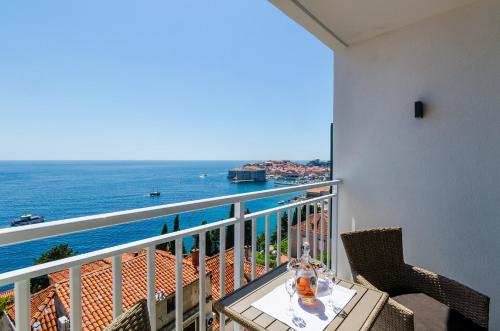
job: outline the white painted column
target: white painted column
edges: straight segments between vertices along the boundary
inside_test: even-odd
[[[176,248],[175,252],[176,258],[176,285],[175,308],[175,331],[183,331],[183,267],[182,260],[183,262],[182,251],[182,238],[180,238],[175,240],[175,246]]]
[[[152,330],[156,331],[156,303],[155,280],[155,246],[148,246],[147,249],[147,300],[150,322]]]
[[[219,244],[220,254],[219,252],[220,268],[220,282],[219,286],[220,290],[220,295],[222,298],[225,294],[226,260],[226,230],[225,226],[222,226],[219,231],[219,236],[220,240]],[[219,315],[220,330],[225,330],[225,317],[224,313]]]
[[[264,250],[265,256],[265,272],[268,272],[269,270],[269,266],[270,260],[269,262],[270,256],[269,256],[270,236],[270,222],[269,215],[266,215],[265,218],[265,252]]]
[[[121,255],[117,255],[112,257],[112,287],[113,309],[113,319],[115,319],[122,314],[122,309],[122,260]]]
[[[252,271],[252,278],[250,279],[254,280],[256,277],[256,219],[252,217],[251,223],[252,227],[251,246],[251,255],[252,253],[251,260],[252,268],[251,273]]]
[[[205,271],[205,262],[206,240],[206,232],[199,233],[199,299],[198,297],[199,303],[199,325],[198,330],[205,331],[205,317],[206,313],[205,309],[206,299],[206,287],[205,280],[206,276]]]
[[[15,322],[17,331],[30,331],[31,327],[30,322],[31,322],[30,309],[30,279],[17,281],[14,286],[15,313]]]
[[[291,232],[292,216],[292,210],[290,209],[288,209],[287,214],[288,219],[287,230],[287,256],[288,260],[291,260],[291,252],[292,236]]]
[[[244,228],[244,215],[245,209],[244,202],[235,203],[235,218],[239,220],[235,225],[234,230],[234,287],[235,290],[241,287],[243,283],[243,260]]]
[[[277,245],[276,249],[277,253],[276,258],[276,267],[280,265],[281,263],[281,216],[279,211],[276,216],[277,218]]]
[[[82,309],[81,286],[81,270],[80,266],[70,267],[70,331],[82,331]]]

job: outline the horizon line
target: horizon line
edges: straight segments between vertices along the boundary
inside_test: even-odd
[[[285,160],[292,161],[304,161],[311,160],[330,161],[327,159],[317,158],[309,159],[311,158],[303,159],[299,159],[279,158],[275,159],[269,158],[264,159],[0,159],[0,162],[34,162],[32,161],[40,162],[47,161],[45,162],[64,161],[150,161],[154,162],[156,161],[160,162],[169,161],[213,161],[255,161],[281,161]]]

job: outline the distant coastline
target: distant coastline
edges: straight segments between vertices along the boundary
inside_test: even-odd
[[[264,182],[273,178],[276,185],[292,185],[303,184],[327,180],[330,175],[330,162],[317,159],[308,162],[304,164],[296,161],[284,160],[271,160],[252,163],[247,163],[241,166],[228,170],[228,174],[227,178],[236,184],[250,182]]]

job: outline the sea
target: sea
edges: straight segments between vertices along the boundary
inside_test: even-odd
[[[227,177],[227,170],[253,161],[0,161],[0,228],[10,228],[11,221],[23,214],[43,215],[48,222],[76,217],[166,204],[240,193],[270,189],[277,187],[272,180],[262,183],[247,183],[233,184]],[[63,243],[67,243],[80,254],[146,238],[160,234],[162,226],[166,223],[172,232],[174,215],[73,234],[39,240],[0,248],[0,273],[33,265],[36,258],[54,246]],[[204,221],[212,222],[228,218],[230,206],[223,206],[180,215],[180,228],[184,229],[199,225]],[[300,194],[296,193],[247,202],[246,206],[252,212],[276,207],[279,201],[288,199]],[[257,229],[259,233],[264,231],[264,220],[258,220]],[[194,241],[190,237],[183,240],[189,250]],[[160,197],[150,197],[149,193],[156,190],[161,192]],[[276,217],[271,217],[271,230],[276,226]]]

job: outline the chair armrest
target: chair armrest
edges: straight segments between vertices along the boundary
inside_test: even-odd
[[[399,330],[410,331],[414,330],[414,314],[411,310],[392,299],[390,297],[387,302],[372,328],[374,330]],[[354,278],[355,282],[370,289],[379,290],[368,281],[367,279],[360,275],[356,275]]]
[[[420,292],[423,292],[460,313],[473,321],[480,326],[487,329],[489,321],[489,304],[490,298],[468,287],[448,278],[424,269],[406,264],[408,275],[409,287]]]
[[[376,290],[380,290],[373,285],[365,278],[362,276],[358,274],[359,275],[352,275],[354,276],[354,280],[355,282],[364,286],[370,289]]]

